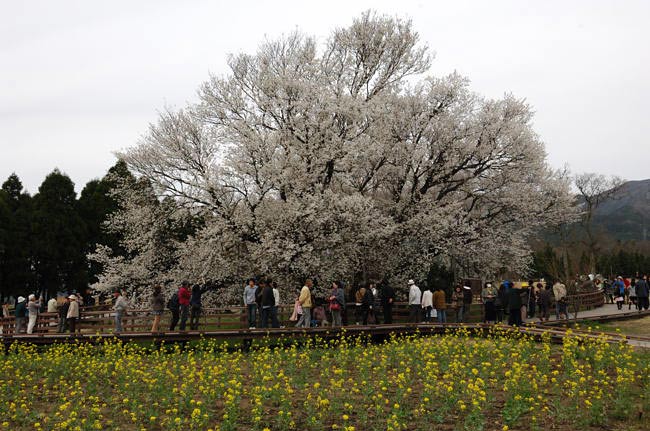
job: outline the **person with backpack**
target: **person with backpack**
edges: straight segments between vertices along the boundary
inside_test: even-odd
[[[174,331],[180,317],[180,310],[178,292],[174,292],[170,298],[167,303],[167,308],[170,310],[171,314],[170,331]]]
[[[162,289],[160,285],[153,286],[153,292],[151,302],[152,313],[154,317],[151,330],[152,333],[157,333],[159,330],[159,326],[162,314],[163,313],[165,304],[163,295],[161,291]]]

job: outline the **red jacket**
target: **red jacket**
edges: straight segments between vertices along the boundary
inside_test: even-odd
[[[190,303],[191,294],[189,289],[186,287],[182,286],[179,288],[178,297],[179,305],[189,305]]]

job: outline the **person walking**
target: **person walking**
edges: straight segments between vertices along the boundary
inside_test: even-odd
[[[296,326],[299,327],[303,327],[307,328],[311,327],[311,314],[312,302],[311,289],[313,285],[313,281],[311,279],[307,279],[305,283],[300,292],[298,300],[301,306],[303,313],[298,322]]]
[[[248,282],[244,289],[243,297],[244,303],[247,309],[248,321],[249,329],[254,329],[256,326],[256,312],[257,308],[256,297],[258,287],[255,283],[255,281],[252,277]]]
[[[374,324],[380,324],[380,312],[382,303],[381,292],[373,282],[371,292],[373,296],[372,314],[374,319]]]
[[[178,299],[180,315],[179,331],[186,331],[186,325],[189,315],[189,310],[190,304],[191,294],[189,286],[189,282],[183,281],[179,289],[178,294]]]
[[[76,332],[76,324],[80,316],[79,303],[78,303],[76,295],[72,294],[68,298],[70,302],[69,303],[68,311],[66,317],[66,321],[68,324],[70,331],[70,333],[74,335]]]
[[[501,283],[497,292],[497,296],[495,300],[496,318],[496,323],[502,323],[504,319],[504,313],[505,305],[507,301],[507,292],[506,283],[505,281]]]
[[[395,298],[395,294],[394,290],[385,279],[382,284],[382,295],[381,293],[382,307],[384,316],[383,320],[385,324],[393,324],[392,310]]]
[[[566,287],[560,280],[556,280],[552,288],[554,297],[556,304],[556,320],[564,319],[568,319],[567,304],[567,292]]]
[[[484,287],[481,292],[481,299],[483,303],[484,307],[484,322],[488,323],[492,323],[496,322],[497,317],[496,313],[495,302],[498,294],[496,289],[490,282],[485,283]]]
[[[28,310],[28,317],[27,334],[32,334],[34,329],[36,325],[39,312],[42,298],[36,299],[36,297],[33,293],[28,296],[27,312]]]
[[[345,302],[344,297],[344,292],[339,286],[338,282],[332,282],[332,286],[329,298],[328,297],[329,305],[329,309],[331,313],[332,317],[332,327],[342,326],[341,313],[344,307]]]
[[[22,296],[17,297],[17,303],[15,309],[15,317],[16,321],[15,330],[15,334],[21,334],[25,329],[26,310],[27,310],[25,302],[27,300]]]
[[[127,302],[119,289],[117,289],[113,292],[114,296],[114,302],[113,309],[115,312],[115,333],[119,333],[123,332],[122,321],[123,316],[126,312],[127,308]]]
[[[446,298],[445,292],[443,291],[441,287],[437,287],[434,292],[432,298],[432,303],[433,307],[436,311],[439,324],[440,323],[446,323],[447,321],[446,311],[447,307]]]
[[[67,316],[70,304],[70,300],[67,296],[63,303],[59,306],[57,311],[58,315],[58,320],[57,333],[64,333],[67,328]]]
[[[426,286],[422,296],[421,306],[424,314],[424,323],[431,323],[433,308],[433,294],[428,286]]]
[[[409,323],[420,323],[421,299],[422,294],[420,288],[416,285],[413,279],[408,280],[409,290]]]
[[[153,286],[153,291],[151,299],[151,305],[153,317],[153,321],[151,331],[153,333],[157,333],[159,330],[159,326],[165,303],[163,294],[162,293],[162,289],[160,285]]]
[[[374,323],[372,312],[372,306],[374,301],[374,297],[371,290],[371,284],[369,287],[363,290],[361,314],[362,318],[362,324],[366,325],[369,323]]]
[[[469,319],[471,308],[473,301],[473,293],[470,284],[467,279],[463,284],[463,323]]]
[[[642,279],[633,279],[629,289],[628,298],[628,310],[631,310],[631,308],[634,304],[635,309],[638,309],[638,306],[636,292],[636,284]]]
[[[635,291],[637,298],[637,307],[639,312],[643,310],[648,310],[650,307],[649,299],[650,293],[650,286],[648,283],[648,276],[644,275],[636,284]]]

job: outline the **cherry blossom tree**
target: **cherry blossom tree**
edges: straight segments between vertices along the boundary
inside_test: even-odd
[[[139,209],[138,188],[127,184],[118,191],[126,205],[109,223],[109,228],[135,232],[130,241],[133,258],[112,263],[110,250],[100,248],[94,258],[104,259],[106,270],[102,286],[118,285],[122,276],[155,267],[152,238],[167,222],[200,216],[201,226],[174,245],[175,255],[164,263],[159,276],[207,280],[223,286],[219,299],[238,298],[239,281],[252,274],[267,274],[286,286],[297,286],[303,277],[315,276],[325,284],[340,278],[354,283],[371,277],[389,279],[399,287],[407,278],[423,278],[432,263],[461,258],[469,271],[482,274],[495,272],[504,267],[524,272],[531,252],[526,239],[539,228],[563,221],[573,211],[568,176],[547,166],[544,145],[532,128],[532,109],[523,101],[509,94],[498,100],[487,99],[471,91],[467,79],[455,73],[441,78],[427,75],[432,58],[409,21],[366,12],[349,27],[334,30],[324,44],[299,32],[261,45],[255,54],[239,54],[228,57],[229,74],[211,77],[199,88],[199,102],[178,110],[166,110],[138,145],[119,155],[136,175],[148,183],[157,201]],[[151,208],[165,209],[164,218]]]

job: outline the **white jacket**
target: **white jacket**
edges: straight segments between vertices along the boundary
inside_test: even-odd
[[[409,295],[409,305],[420,305],[421,303],[421,297],[422,295],[420,290],[418,286],[414,284],[410,286]]]
[[[431,307],[433,306],[432,300],[433,294],[430,290],[425,290],[423,294],[422,295],[422,303],[421,301],[422,308]]]

